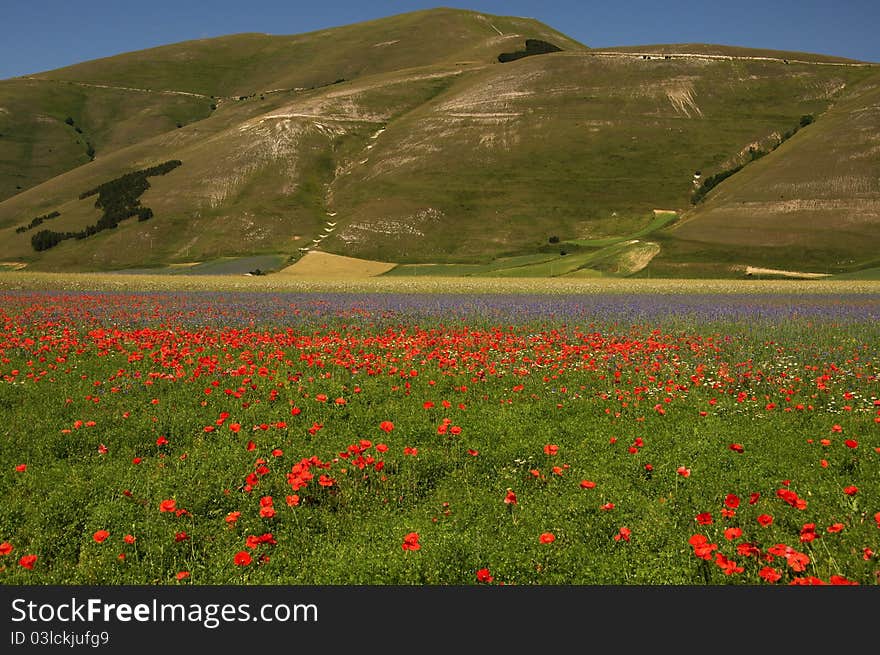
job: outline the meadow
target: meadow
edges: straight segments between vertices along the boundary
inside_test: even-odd
[[[701,585],[878,584],[880,580],[880,351],[880,294],[875,287],[829,283],[667,283],[633,280],[601,287],[588,282],[457,281],[456,293],[430,282],[384,280],[277,288],[271,278],[227,280],[224,291],[200,289],[195,278],[138,279],[87,278],[27,277],[6,274],[0,291],[0,584],[304,585]]]

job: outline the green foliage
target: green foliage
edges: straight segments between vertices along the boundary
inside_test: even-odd
[[[704,199],[705,195],[721,182],[738,172],[744,167],[744,163],[717,173],[704,179],[702,183],[692,196],[691,200],[692,204],[696,205]]]
[[[31,243],[34,250],[38,252],[46,250],[55,246],[63,240],[75,236],[71,233],[60,233],[44,229],[34,234],[31,238]]]
[[[705,179],[698,189],[694,192],[691,198],[691,203],[695,205],[701,202],[710,191],[721,182],[743,169],[746,163],[743,163],[715,174]],[[749,162],[755,161],[765,156],[774,150],[797,133],[799,129],[812,123],[814,120],[812,115],[803,115],[800,120],[799,125],[795,126],[784,133],[780,139],[775,143],[769,151],[753,146],[749,148]]]
[[[16,227],[16,233],[22,233],[34,228],[46,221],[60,216],[60,212],[54,211],[47,214],[36,217],[30,221],[29,225],[23,226]]]
[[[95,234],[103,230],[116,228],[119,222],[133,216],[138,216],[138,221],[145,221],[153,217],[152,209],[140,205],[140,196],[150,187],[147,177],[164,175],[182,164],[180,160],[171,160],[159,165],[124,175],[80,194],[79,198],[84,199],[93,195],[99,195],[94,206],[105,211],[96,224],[90,225],[81,231],[60,233],[44,230],[32,236],[32,247],[39,252],[53,247],[64,240],[73,238],[82,239]]]

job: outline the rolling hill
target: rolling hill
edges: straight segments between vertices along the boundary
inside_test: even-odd
[[[594,50],[535,20],[440,8],[294,36],[247,34],[174,44],[0,82],[0,260],[33,270],[189,269],[182,265],[260,256],[295,275],[295,262],[312,251],[398,265],[384,274],[627,276],[743,276],[747,266],[838,273],[876,266],[880,244],[880,179],[877,174],[880,120],[880,67],[840,58],[697,44]],[[162,173],[149,173],[167,162],[180,162]],[[700,185],[724,177],[710,191]]]

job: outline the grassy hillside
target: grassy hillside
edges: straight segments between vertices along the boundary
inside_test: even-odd
[[[381,260],[393,252],[399,261],[416,263],[429,261],[480,262],[502,254],[525,254],[547,244],[552,235],[564,240],[593,240],[633,233],[652,222],[654,209],[688,210],[696,171],[708,175],[747,158],[750,146],[767,147],[807,114],[821,115],[833,100],[870,73],[863,69],[742,60],[714,61],[683,59],[652,61],[563,52],[483,68],[464,75],[447,92],[388,126],[366,157],[333,184],[333,210],[349,222],[322,246],[339,253]]]
[[[228,103],[244,102],[291,90],[309,90],[365,76],[440,63],[456,64],[492,62],[503,49],[513,50],[525,38],[549,39],[567,49],[584,49],[581,45],[549,27],[527,19],[486,15],[462,10],[438,9],[412,13],[300,35],[241,34],[179,43],[86,62],[22,78],[0,81],[0,201],[88,161],[88,143],[100,154],[205,117],[215,107]],[[77,119],[74,127],[63,124],[69,116]]]
[[[92,157],[101,157],[109,152],[204,118],[211,113],[210,99],[178,94],[152,93],[25,79],[0,80],[0,200],[90,161]]]
[[[594,52],[537,21],[442,8],[292,37],[247,34],[173,45],[82,64],[0,84],[0,167],[23,177],[0,176],[11,196],[0,202],[0,262],[25,263],[30,270],[98,270],[221,262],[224,271],[233,258],[269,257],[282,268],[311,250],[399,265],[389,274],[502,275],[739,275],[737,266],[789,267],[834,257],[840,270],[864,266],[877,221],[875,161],[877,69],[821,56],[784,60],[762,51],[695,46],[694,55],[644,58],[630,53]],[[182,165],[150,182],[137,202],[152,213],[149,220],[128,219],[109,229],[38,252],[32,246],[33,230],[21,230],[37,216],[61,213],[38,228],[77,233],[96,223],[102,212],[82,193],[126,174],[174,160]],[[807,202],[811,229],[795,229],[788,206],[767,204],[776,192]],[[527,39],[546,40],[562,50],[501,63],[498,55],[523,50]],[[698,181],[742,165],[740,172],[716,186],[695,208],[690,204]],[[95,148],[94,161],[84,149],[85,140]],[[836,164],[828,179],[829,151]],[[732,217],[741,204],[748,217]]]
[[[455,9],[432,9],[298,35],[242,34],[192,41],[139,51],[83,63],[33,76],[41,79],[83,81],[110,85],[193,92],[210,96],[237,97],[279,89],[310,88],[370,75],[431,64],[470,61],[491,62],[500,51],[527,37],[551,40],[568,49],[582,46],[559,32],[532,20],[488,15]]]
[[[664,262],[685,261],[696,259],[809,271],[834,273],[877,266],[880,261],[880,180],[877,173],[880,156],[880,76],[876,74],[842,98],[817,121],[803,129],[764,158],[749,164],[710,193],[705,200],[668,231],[663,254],[652,263],[661,272]]]

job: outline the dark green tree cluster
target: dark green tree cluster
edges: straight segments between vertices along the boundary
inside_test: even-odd
[[[60,216],[60,212],[54,210],[53,212],[37,217],[31,220],[29,224],[25,226],[20,226],[16,228],[16,233],[22,233],[34,228],[46,221]]]
[[[74,129],[78,134],[83,135],[83,130],[79,126],[75,125],[75,121],[71,116],[67,116],[65,120],[66,124],[74,128]],[[90,160],[94,160],[96,152],[94,146],[86,139],[86,153]]]
[[[38,232],[31,237],[32,248],[37,251],[41,251],[46,250],[56,245],[65,239],[75,237],[76,233],[67,232],[63,233],[45,229]]]
[[[139,221],[145,221],[153,217],[153,211],[148,207],[141,206],[140,197],[150,186],[147,177],[166,174],[182,164],[179,160],[171,160],[156,166],[126,174],[83,193],[78,198],[83,199],[97,194],[96,207],[103,210],[103,214],[96,224],[90,225],[78,232],[57,232],[43,230],[33,235],[31,240],[33,248],[37,251],[47,250],[64,240],[72,238],[82,239],[106,229],[114,229],[121,221],[136,215]]]
[[[499,62],[504,63],[516,60],[525,57],[561,51],[562,49],[555,45],[541,40],[533,39],[527,39],[525,42],[525,50],[518,50],[513,52],[501,53],[498,57]]]
[[[725,179],[740,171],[746,164],[740,164],[730,169],[725,170],[718,173],[705,179],[698,189],[694,192],[691,199],[691,203],[695,205],[702,201],[708,192],[718,184]],[[808,114],[802,116],[798,125],[785,132],[769,151],[754,147],[749,148],[749,162],[759,159],[773,151],[790,138],[802,128],[814,122],[814,117]]]
[[[692,194],[691,202],[695,205],[702,201],[707,193],[721,182],[731,176],[740,171],[745,165],[741,164],[729,169],[725,170],[706,178],[698,189]]]

